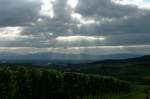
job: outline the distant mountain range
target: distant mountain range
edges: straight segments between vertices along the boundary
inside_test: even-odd
[[[61,63],[87,63],[100,60],[113,59],[124,59],[138,57],[141,55],[125,54],[120,54],[104,55],[95,55],[79,54],[68,54],[52,53],[38,53],[26,54],[10,53],[0,53],[0,61],[3,62],[15,62],[13,63],[17,62],[22,63],[20,62],[27,63],[33,63],[31,62],[36,63],[36,62],[39,63],[49,63],[51,62],[58,63],[58,61]]]
[[[10,53],[0,53],[0,60],[6,59],[7,60],[93,60],[91,61],[95,60],[99,60],[112,59],[124,59],[137,57],[142,55],[126,54],[118,54],[102,55],[96,55],[80,54],[68,54],[52,53],[42,53],[26,54]]]

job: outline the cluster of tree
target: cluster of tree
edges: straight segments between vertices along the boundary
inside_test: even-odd
[[[106,93],[109,94],[118,94],[122,93],[129,92],[131,88],[131,85],[127,82],[122,81],[112,78],[107,77],[103,77],[96,75],[88,75],[76,73],[63,72],[53,71],[46,69],[37,69],[19,68],[15,69],[5,68],[1,68],[0,71],[0,99],[83,99],[83,97],[101,95]]]

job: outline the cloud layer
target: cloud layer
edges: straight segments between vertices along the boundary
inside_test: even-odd
[[[106,50],[110,46],[118,48],[118,46],[125,46],[121,49],[122,53],[126,47],[138,45],[140,46],[145,45],[150,45],[150,8],[147,6],[150,5],[150,2],[145,2],[141,0],[123,0],[122,2],[118,0],[20,0],[0,0],[0,35],[1,35],[0,39],[1,43],[0,42],[0,47],[8,47],[6,48],[20,47],[43,48],[49,48],[53,49],[58,48],[64,52],[64,48],[68,48],[77,47],[81,48],[85,50],[89,47],[93,47],[98,50],[101,49],[100,46],[109,46],[104,49]],[[128,49],[138,51],[140,50],[138,49],[131,47]],[[95,52],[92,48],[90,53]],[[110,50],[109,52],[113,53],[114,50]],[[145,46],[145,50],[142,49],[144,54],[146,48]],[[121,51],[116,50],[117,52]]]

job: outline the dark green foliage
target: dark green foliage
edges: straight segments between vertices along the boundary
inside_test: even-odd
[[[87,64],[70,64],[64,67],[62,65],[61,69],[59,66],[59,68],[55,67],[54,69],[61,70],[69,72],[76,72],[88,74],[97,74],[107,76],[111,76],[115,77],[119,79],[126,80],[132,82],[143,82],[143,78],[149,76],[150,74],[150,56],[146,58],[145,57],[132,59],[122,60],[109,60],[103,61]]]
[[[98,96],[96,97],[101,96],[104,94],[112,94],[116,95],[122,93],[124,93],[130,91],[131,87],[129,83],[112,78],[99,76],[97,75],[88,75],[76,73],[66,72],[64,73],[56,71],[52,71],[47,69],[40,69],[18,68],[14,69],[6,68],[1,68],[0,71],[0,99],[80,99],[78,98],[83,99],[83,97],[89,97],[94,96],[92,97]]]
[[[12,99],[14,92],[13,88],[15,88],[13,86],[14,82],[13,84],[12,74],[10,70],[8,69],[10,68],[4,68],[6,69],[1,69],[0,72],[0,99]]]
[[[16,95],[15,96],[19,97],[17,98],[22,98],[22,97],[26,98],[30,96],[30,90],[28,82],[28,73],[26,69],[22,68],[23,69],[19,69],[15,71],[14,75],[14,79],[16,86],[15,85],[16,91]]]

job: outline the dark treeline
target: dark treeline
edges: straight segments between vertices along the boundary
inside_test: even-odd
[[[90,97],[98,96],[96,97],[101,97],[105,94],[109,94],[116,95],[123,93],[129,92],[131,88],[130,84],[126,82],[112,78],[107,77],[103,77],[96,75],[88,75],[76,73],[63,72],[53,71],[46,69],[17,68],[15,69],[5,68],[1,68],[0,71],[0,99],[93,99]]]

